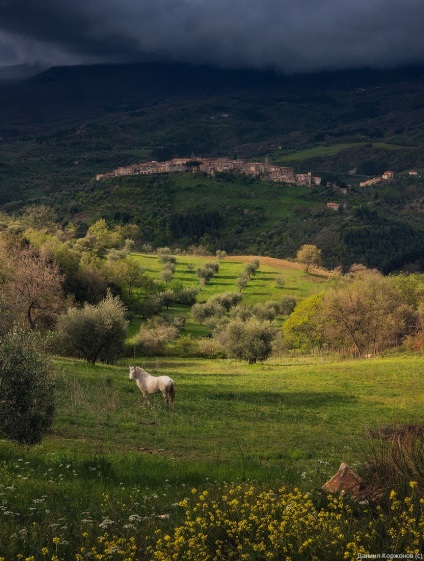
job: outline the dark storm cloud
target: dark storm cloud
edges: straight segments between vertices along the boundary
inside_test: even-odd
[[[0,0],[0,64],[6,60],[60,64],[108,61],[165,60],[213,64],[224,67],[271,68],[291,72],[366,66],[385,67],[408,63],[424,62],[424,2],[420,0],[71,0]]]

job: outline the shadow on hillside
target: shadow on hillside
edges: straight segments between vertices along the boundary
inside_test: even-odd
[[[211,399],[246,402],[259,405],[273,404],[281,407],[318,409],[325,407],[332,407],[342,404],[355,404],[358,400],[355,396],[325,392],[283,392],[279,394],[274,392],[225,392],[219,391],[208,397]]]
[[[166,357],[129,357],[121,360],[127,364],[120,364],[121,368],[128,369],[128,365],[137,365],[147,370],[152,374],[156,371],[157,372],[167,369],[171,369],[174,371],[178,369],[186,370],[189,366],[190,370],[197,361],[203,366],[202,359],[190,358],[170,361],[166,359]],[[214,373],[210,376],[222,376],[224,379],[234,375],[234,373],[222,374],[216,374]],[[200,373],[190,371],[189,375],[201,377],[206,374],[204,372]]]
[[[303,274],[303,278],[309,278],[310,280],[326,280],[328,279],[328,275],[324,274],[307,272],[304,276]],[[312,276],[312,279],[311,278]]]

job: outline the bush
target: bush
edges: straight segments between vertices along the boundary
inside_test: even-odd
[[[410,482],[414,481],[417,485],[417,492],[420,498],[424,499],[424,425],[414,425],[387,426],[369,432],[367,436],[367,447],[364,452],[363,469],[363,478],[367,483],[373,498],[387,503],[391,490],[395,490],[400,497],[405,498],[410,491]]]
[[[208,337],[197,339],[197,356],[210,359],[217,358],[225,358],[225,352],[221,344],[217,339]]]
[[[183,335],[176,340],[173,351],[175,355],[181,357],[192,357],[197,355],[198,350],[197,339],[192,338],[190,334],[186,335]]]
[[[228,356],[248,361],[251,364],[266,360],[271,354],[274,340],[277,334],[277,328],[271,321],[261,321],[253,316],[246,321],[240,319],[236,319],[227,324],[226,328],[219,334],[219,339],[226,351]]]
[[[147,321],[140,329],[134,340],[138,352],[147,355],[161,354],[165,352],[167,345],[177,337],[179,330],[177,326],[164,321],[159,318],[155,318]]]
[[[196,323],[205,324],[213,317],[218,318],[225,316],[226,311],[220,302],[219,302],[212,299],[207,302],[203,303],[197,303],[192,307],[191,312],[193,318]]]
[[[394,490],[389,496],[389,515],[373,508],[361,501],[354,503],[346,496],[326,495],[318,502],[314,496],[296,489],[292,491],[283,487],[277,490],[264,489],[249,483],[226,484],[219,493],[206,489],[200,492],[192,488],[191,497],[178,503],[186,513],[181,522],[170,531],[166,528],[157,530],[151,558],[158,561],[183,560],[208,561],[215,559],[256,561],[307,560],[354,560],[380,556],[368,552],[387,551],[387,559],[419,557],[424,545],[423,540],[424,509],[415,496],[416,484],[411,482],[408,497],[401,501]]]
[[[198,292],[198,287],[188,287],[180,290],[176,293],[176,302],[182,305],[191,306],[196,303],[196,299]]]
[[[224,293],[216,294],[209,300],[218,303],[224,307],[227,312],[233,307],[240,303],[242,299],[242,295],[238,293],[232,292],[226,292]]]
[[[5,299],[3,295],[0,295],[0,336],[2,336],[12,329],[14,322],[16,313],[13,304],[9,302]]]
[[[295,298],[291,297],[282,297],[280,301],[280,313],[284,315],[290,315],[294,310],[298,301]]]
[[[0,432],[9,438],[21,444],[35,444],[41,442],[43,436],[52,424],[55,404],[53,373],[53,367],[47,355],[43,350],[42,340],[37,333],[14,328],[1,339],[0,346]]]
[[[96,305],[85,304],[83,308],[71,308],[59,318],[58,327],[58,334],[64,345],[65,351],[69,352],[74,356],[81,356],[93,364],[98,360],[106,362],[115,362],[123,352],[128,323],[125,319],[125,308],[119,297],[114,297],[109,293],[106,298]]]

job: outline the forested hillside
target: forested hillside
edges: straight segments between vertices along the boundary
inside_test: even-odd
[[[286,76],[263,72],[217,70],[204,67],[160,64],[53,68],[25,81],[0,85],[0,206],[10,215],[33,203],[54,206],[63,225],[73,222],[82,234],[101,216],[107,219],[109,226],[131,222],[139,224],[145,243],[182,247],[199,242],[212,251],[220,248],[230,252],[249,252],[292,258],[303,243],[313,243],[322,249],[325,265],[331,268],[359,262],[386,272],[403,268],[422,269],[424,186],[422,179],[424,146],[422,123],[424,118],[424,69],[417,67],[387,71],[359,71]],[[238,157],[262,161],[267,155],[271,162],[295,167],[296,172],[311,172],[322,177],[322,185],[310,191],[300,187],[271,184],[237,176],[224,175],[213,180],[201,176],[129,177],[95,183],[95,174],[150,159],[163,160],[174,156],[187,157],[192,155]],[[382,173],[388,168],[395,172],[395,180],[360,189],[359,182]],[[326,202],[341,203],[339,214],[326,209]],[[408,174],[410,168],[418,172],[412,179]]]

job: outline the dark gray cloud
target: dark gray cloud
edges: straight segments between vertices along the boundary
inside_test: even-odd
[[[224,67],[273,68],[280,71],[299,72],[367,66],[387,67],[410,63],[424,63],[424,0],[70,0],[0,0],[0,64],[30,62],[40,62],[54,65],[99,62],[131,62],[139,60],[164,60],[212,64]]]

